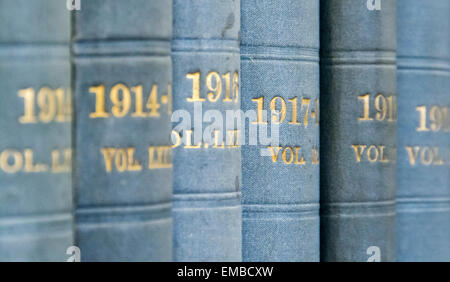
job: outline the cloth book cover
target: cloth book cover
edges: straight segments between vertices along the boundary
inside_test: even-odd
[[[240,16],[240,0],[174,0],[174,30],[172,47],[174,84],[173,91],[174,112],[172,118],[173,127],[172,138],[174,149],[174,211],[174,260],[179,261],[241,261],[241,200],[240,195],[242,178],[240,164],[241,145],[236,141],[240,134],[230,114],[240,109],[240,91],[239,87],[240,69],[239,44]]]
[[[172,34],[172,2],[167,0],[107,0],[90,0],[82,2],[81,10],[72,12],[73,68],[72,84],[74,95],[74,125],[73,129],[74,151],[74,184],[76,203],[76,242],[81,251],[81,261],[172,261],[172,167],[170,133],[171,129],[170,120],[172,101],[171,95],[172,73],[170,50],[170,42]]]
[[[397,261],[450,261],[450,183],[449,179],[450,151],[450,97],[449,93],[450,81],[450,1],[445,0],[422,1],[418,0],[397,0],[398,50],[398,158],[397,217]]]
[[[319,75],[319,1],[313,0],[290,1],[256,0],[242,0],[241,5],[241,52],[242,110],[246,114],[245,143],[242,149],[243,199],[243,261],[319,261]]]
[[[0,0],[0,83],[1,87],[0,100],[0,261],[65,261],[67,248],[73,245],[73,230],[71,173],[71,116],[69,43],[70,37],[70,16],[64,1],[52,0]]]
[[[395,251],[396,148],[397,144],[396,87],[396,0],[382,1],[382,6],[368,5],[379,1],[353,0],[323,0],[321,4],[321,155],[321,257],[322,261],[395,261]]]

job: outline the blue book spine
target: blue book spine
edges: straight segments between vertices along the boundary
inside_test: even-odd
[[[248,121],[245,133],[246,140],[242,149],[243,199],[243,261],[319,261],[319,68],[319,1],[303,0],[296,1],[290,0],[277,1],[273,0],[241,0],[241,52],[242,108],[248,117],[254,112],[253,119]],[[251,132],[255,123],[259,132],[259,139]],[[267,132],[267,141],[263,136]]]
[[[70,17],[65,1],[53,0],[0,0],[0,83],[1,87],[0,104],[0,261],[66,261],[66,248],[73,246],[73,227],[71,177],[71,164],[70,61],[69,57]]]
[[[395,250],[396,148],[397,144],[396,69],[396,1],[362,0],[322,0],[321,5],[321,183],[321,261],[395,261]]]
[[[397,21],[398,33],[398,148],[397,234],[397,260],[402,261],[450,261],[450,183],[449,179],[450,155],[450,40],[450,1],[446,0],[423,1],[417,0],[398,0],[398,17]]]
[[[81,1],[81,10],[73,12],[72,32],[74,112],[74,179],[76,202],[76,241],[81,250],[81,261],[170,261],[172,257],[172,218],[171,214],[172,182],[172,168],[170,134],[171,94],[172,71],[170,53],[170,42],[172,34],[172,2],[167,0],[108,0]]]
[[[240,197],[241,177],[240,158],[241,148],[236,140],[239,133],[236,126],[225,127],[226,112],[234,112],[240,109],[239,76],[240,65],[239,46],[240,14],[240,4],[238,0],[175,0],[173,9],[174,13],[174,31],[172,48],[174,85],[173,96],[174,105],[172,141],[174,145],[174,257],[175,261],[241,261],[241,201]]]

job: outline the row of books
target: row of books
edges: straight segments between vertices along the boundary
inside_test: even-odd
[[[450,261],[450,0],[71,0],[0,0],[0,261],[412,261]]]

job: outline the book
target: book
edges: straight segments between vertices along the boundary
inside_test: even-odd
[[[321,2],[321,145],[321,261],[395,261],[396,166],[397,125],[396,108],[396,1],[333,0]]]
[[[0,99],[0,261],[63,261],[67,260],[66,249],[73,245],[73,224],[71,178],[71,160],[70,61],[69,57],[70,23],[70,15],[66,8],[65,2],[54,0],[0,0],[0,83],[2,90]]]
[[[243,200],[243,261],[319,261],[319,255],[319,73],[319,1],[303,0],[297,1],[247,0],[241,2],[241,67],[242,109],[249,117],[245,132],[246,142],[242,148]],[[253,140],[256,135],[252,130],[258,130],[259,138]]]
[[[175,0],[173,5],[174,21],[174,31],[172,45],[173,71],[173,98],[174,112],[172,117],[173,127],[172,133],[174,173],[174,200],[173,204],[174,228],[174,261],[241,261],[241,173],[240,146],[236,139],[239,133],[236,125],[226,126],[226,112],[233,113],[240,109],[239,83],[240,67],[239,42],[240,18],[240,4],[238,0]]]
[[[449,113],[450,99],[448,91],[450,84],[450,0],[423,1],[415,0],[409,1],[397,0],[398,54],[398,180],[397,199],[397,261],[450,261],[450,184],[449,180],[450,150],[450,122]]]
[[[74,180],[76,204],[76,242],[81,251],[81,261],[172,261],[172,167],[170,135],[171,95],[172,73],[170,51],[170,42],[172,34],[172,2],[165,0],[108,0],[91,0],[81,2],[81,10],[73,12],[72,32],[74,113]]]

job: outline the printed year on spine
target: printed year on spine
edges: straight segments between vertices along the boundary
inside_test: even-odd
[[[90,113],[89,117],[93,119],[100,118],[108,118],[112,116],[118,118],[122,118],[129,115],[134,118],[145,118],[160,117],[160,112],[161,104],[168,104],[168,113],[171,114],[172,107],[171,94],[171,84],[168,85],[168,93],[166,94],[158,95],[158,84],[153,85],[148,98],[144,98],[144,89],[142,85],[138,85],[133,87],[129,87],[121,83],[119,83],[112,86],[107,97],[106,94],[105,85],[93,86],[89,88],[89,92],[95,95],[95,111]],[[133,98],[134,100],[134,112],[132,108]]]
[[[232,76],[230,72],[228,72],[222,75],[215,71],[212,71],[207,74],[205,82],[207,90],[207,98],[202,97],[201,98],[200,91],[201,72],[190,73],[186,74],[186,78],[192,80],[192,96],[187,98],[187,102],[205,102],[208,98],[208,101],[213,103],[217,102],[223,94],[223,102],[232,102],[239,103],[239,77],[238,72],[234,72]]]

